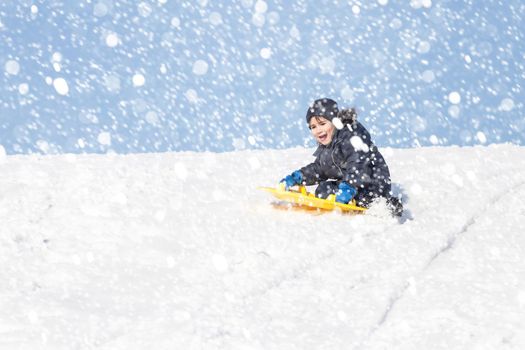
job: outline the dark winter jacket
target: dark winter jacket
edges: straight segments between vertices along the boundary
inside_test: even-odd
[[[345,126],[340,130],[335,129],[332,141],[329,145],[320,145],[314,153],[315,161],[301,169],[305,185],[313,185],[330,179],[347,182],[357,189],[356,201],[367,206],[376,197],[390,198],[391,184],[389,169],[383,157],[373,143],[368,132],[359,122],[355,122]]]

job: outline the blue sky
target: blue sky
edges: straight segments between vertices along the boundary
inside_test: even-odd
[[[439,1],[423,0],[401,1],[384,0],[370,1],[266,1],[244,0],[229,2],[209,1],[118,1],[103,0],[83,1],[3,1],[0,5],[0,95],[0,144],[7,154],[196,151],[228,151],[242,149],[280,148],[315,145],[303,120],[308,103],[319,97],[332,97],[342,106],[356,106],[360,118],[379,146],[410,147],[437,145],[471,145],[509,142],[525,144],[524,92],[525,62],[524,14],[525,6],[521,1]]]

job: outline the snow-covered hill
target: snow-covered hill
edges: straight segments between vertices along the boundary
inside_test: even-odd
[[[269,195],[256,190],[257,185],[272,185],[285,175],[311,160],[311,150],[253,151],[230,153],[179,153],[128,155],[3,156],[0,161],[0,349],[443,349],[525,349],[525,199],[525,148],[509,145],[487,147],[457,148],[384,149],[398,192],[403,193],[407,213],[401,222],[388,217],[382,207],[373,208],[368,214],[354,217],[333,213],[318,215],[272,209]]]

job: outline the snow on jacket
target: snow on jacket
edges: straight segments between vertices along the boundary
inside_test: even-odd
[[[356,199],[358,203],[369,204],[374,198],[379,196],[389,198],[391,189],[390,173],[385,160],[372,141],[369,133],[359,122],[355,122],[339,130],[336,129],[331,143],[327,145],[320,145],[313,155],[317,157],[314,162],[300,169],[303,175],[303,180],[306,185],[313,185],[330,179],[347,182],[357,189]]]

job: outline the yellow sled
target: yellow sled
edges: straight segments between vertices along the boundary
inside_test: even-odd
[[[280,184],[278,188],[268,187],[257,187],[262,190],[271,193],[272,195],[280,200],[305,209],[317,209],[329,211],[336,209],[340,210],[344,212],[364,213],[367,209],[356,205],[354,199],[348,204],[339,203],[335,201],[335,195],[331,195],[326,199],[317,198],[314,193],[307,192],[306,187],[300,185],[298,190],[291,189],[286,191],[283,184]]]

